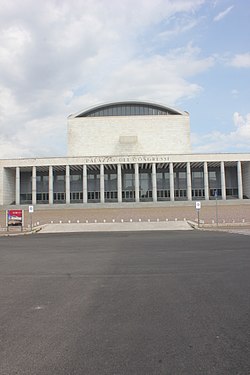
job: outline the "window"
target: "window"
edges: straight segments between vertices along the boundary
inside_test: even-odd
[[[76,117],[82,117],[113,116],[140,116],[145,115],[143,116],[152,115],[156,116],[169,115],[175,115],[180,113],[173,110],[155,105],[151,104],[141,103],[125,103],[123,104],[114,104],[99,108],[90,110],[89,112],[84,112]]]

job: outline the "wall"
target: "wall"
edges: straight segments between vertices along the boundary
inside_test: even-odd
[[[0,192],[2,192],[2,203],[1,200],[1,194],[0,196],[0,200],[1,204],[10,204],[14,202],[15,200],[15,169],[2,168],[2,173],[0,172],[2,175],[2,186],[1,184],[2,190],[0,187]],[[1,177],[0,180],[1,182]]]
[[[113,116],[101,117],[94,117],[68,118],[68,156],[99,156],[128,155],[137,155],[182,154],[191,152],[189,115],[170,115],[168,116],[131,116],[117,117]]]
[[[3,168],[4,167],[0,166],[0,205],[3,205]]]

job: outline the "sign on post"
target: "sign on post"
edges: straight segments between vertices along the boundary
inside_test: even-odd
[[[198,229],[200,226],[200,216],[201,202],[200,201],[196,201],[195,203],[196,211],[197,209],[198,219]]]
[[[7,227],[12,226],[23,226],[23,210],[18,209],[20,210],[15,209],[17,210],[7,210],[6,213],[6,225]]]
[[[30,215],[30,229],[32,233],[33,225],[32,215],[34,212],[34,206],[32,205],[30,205],[28,211],[29,209],[29,215],[30,213],[29,217]]]
[[[201,202],[200,201],[196,201],[196,209],[197,211],[201,209]]]

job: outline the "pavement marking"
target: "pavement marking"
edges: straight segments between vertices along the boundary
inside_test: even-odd
[[[235,230],[230,230],[229,232],[234,234],[249,235],[250,235],[250,229],[237,230],[237,229]]]
[[[35,310],[40,310],[44,309],[44,306],[37,306],[31,309]]]

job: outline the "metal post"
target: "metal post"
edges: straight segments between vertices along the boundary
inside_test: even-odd
[[[215,189],[214,194],[216,201],[216,225],[218,228],[218,194],[217,189]]]
[[[218,199],[216,195],[216,225],[218,228]]]
[[[33,222],[32,213],[30,213],[30,230],[32,233],[33,226]]]

